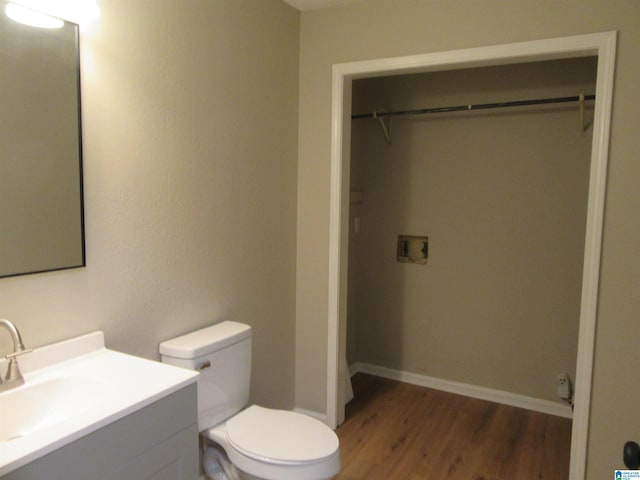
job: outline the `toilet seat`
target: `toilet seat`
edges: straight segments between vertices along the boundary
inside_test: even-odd
[[[339,443],[336,435],[329,427],[317,420],[296,412],[270,409],[253,405],[235,415],[224,424],[203,432],[207,436],[222,445],[233,464],[242,470],[258,478],[280,480],[321,479],[331,478],[338,473],[340,466]]]
[[[334,432],[321,422],[308,416],[290,411],[270,409],[252,405],[227,421],[226,426],[227,440],[231,446],[246,456],[259,460],[282,464],[295,464],[319,461],[333,454],[339,447],[338,440]]]

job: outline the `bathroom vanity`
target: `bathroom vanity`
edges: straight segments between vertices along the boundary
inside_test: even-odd
[[[4,480],[23,480],[41,478],[49,480],[137,480],[141,479],[164,480],[195,480],[198,476],[197,373],[105,349],[102,331],[35,350],[19,358],[26,384],[0,394],[0,477]]]

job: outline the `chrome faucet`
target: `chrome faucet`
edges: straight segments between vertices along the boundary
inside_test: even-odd
[[[5,319],[0,319],[0,326],[5,326],[11,335],[13,342],[13,352],[4,357],[8,362],[7,370],[4,379],[0,374],[0,391],[11,389],[23,384],[24,383],[24,379],[20,371],[16,357],[23,354],[31,352],[31,349],[26,349],[23,343],[19,332],[13,323]]]

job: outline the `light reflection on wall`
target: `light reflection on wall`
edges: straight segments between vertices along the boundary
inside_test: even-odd
[[[96,0],[13,0],[13,3],[20,5],[44,14],[59,18],[81,25],[89,22],[99,17],[100,13]]]

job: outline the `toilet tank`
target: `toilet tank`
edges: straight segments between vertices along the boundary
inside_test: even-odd
[[[231,321],[224,321],[219,323],[161,343],[159,347],[162,361],[167,364],[199,371],[198,386],[198,422],[200,431],[213,427],[225,421],[248,404],[251,366],[251,326]]]

